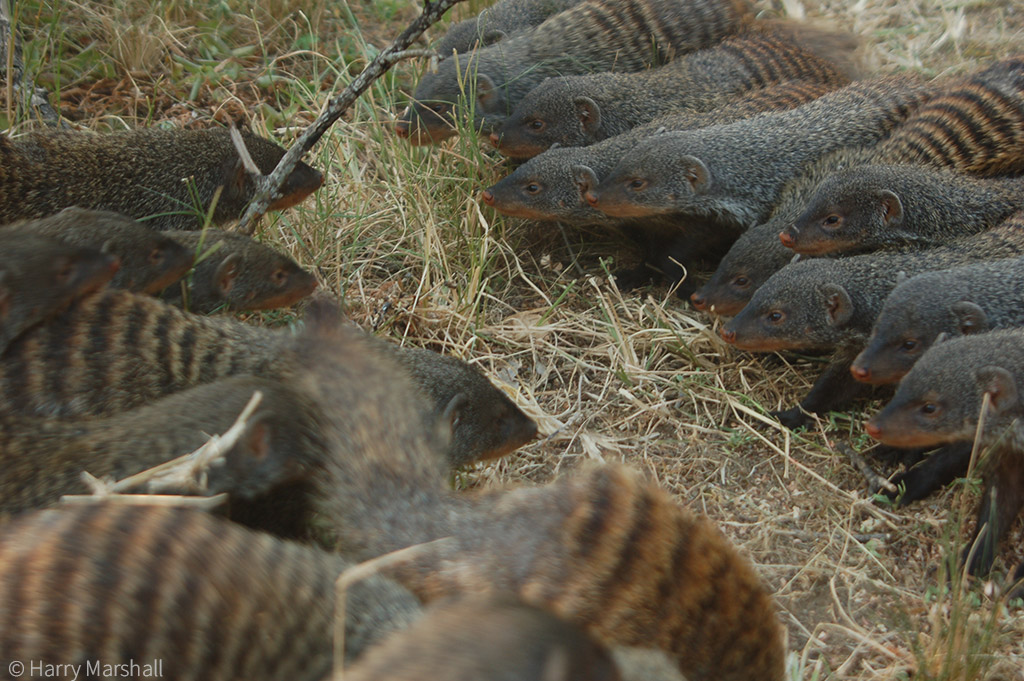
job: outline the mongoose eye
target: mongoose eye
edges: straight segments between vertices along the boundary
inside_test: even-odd
[[[634,191],[638,191],[644,189],[648,184],[646,180],[639,178],[635,178],[629,182],[627,186]]]
[[[918,345],[918,340],[910,338],[912,339],[905,339],[900,346],[900,350],[904,352],[910,352],[916,349]]]
[[[732,282],[734,286],[742,288],[746,288],[749,286],[750,282],[749,278],[741,275],[734,278]]]
[[[776,324],[779,323],[785,319],[785,314],[780,311],[776,310],[768,313],[765,317],[766,321],[772,324]]]
[[[64,259],[59,263],[56,278],[58,284],[65,284],[72,278],[75,267],[74,261]]]
[[[928,416],[932,416],[939,412],[940,408],[939,405],[933,402],[925,402],[920,408],[921,413]]]
[[[539,132],[545,129],[546,125],[545,121],[538,119],[534,119],[528,122],[529,129],[536,132]]]
[[[532,182],[524,186],[524,190],[529,194],[534,195],[540,192],[542,188],[537,182]]]
[[[272,273],[271,279],[274,284],[278,286],[282,286],[286,284],[288,279],[288,274],[284,270],[279,268]]]
[[[157,247],[152,250],[149,255],[148,260],[149,264],[154,265],[158,265],[162,263],[164,254],[162,248]]]
[[[823,227],[833,229],[837,227],[841,224],[842,220],[841,216],[834,214],[829,214],[822,222]]]
[[[429,106],[430,110],[439,115],[444,115],[447,111],[447,105],[443,104],[436,104]]]

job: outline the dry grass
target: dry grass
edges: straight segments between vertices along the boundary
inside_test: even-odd
[[[863,450],[862,413],[838,414],[805,433],[789,433],[765,414],[800,399],[821,366],[816,360],[740,354],[717,340],[715,319],[687,307],[663,288],[621,294],[606,273],[621,264],[622,246],[607,235],[569,232],[497,216],[477,203],[476,194],[509,169],[470,135],[431,149],[409,149],[386,128],[415,77],[413,64],[381,80],[315,150],[313,163],[329,172],[329,181],[314,199],[264,225],[262,235],[319,272],[324,288],[344,296],[351,317],[382,335],[462,357],[481,366],[539,421],[544,438],[510,459],[460,475],[461,485],[540,483],[589,459],[628,461],[664,483],[686,505],[710,516],[753,559],[777,596],[793,653],[793,678],[1024,679],[1024,622],[992,596],[989,585],[955,583],[950,597],[943,564],[966,532],[960,486],[905,509],[889,509],[868,499],[861,479],[832,443],[846,440]],[[19,2],[22,34],[40,83],[61,94],[64,110],[89,125],[245,119],[285,142],[362,60],[363,50],[381,46],[417,12],[413,1],[331,3],[296,0],[65,3],[55,9],[52,2]],[[915,0],[803,3],[761,1],[757,7],[775,15],[823,17],[860,35],[872,70],[918,69],[932,75],[962,72],[1024,47],[1024,8],[1016,1]],[[1021,532],[1017,527],[1004,558],[1019,554]],[[484,3],[456,8],[462,16]],[[263,318],[277,324],[288,314]]]

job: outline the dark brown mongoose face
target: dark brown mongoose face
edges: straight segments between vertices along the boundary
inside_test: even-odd
[[[181,509],[99,503],[90,506],[48,510],[23,515],[0,527],[0,595],[5,606],[0,612],[0,652],[8,662],[73,665],[80,678],[105,676],[101,670],[86,674],[86,661],[101,665],[140,665],[131,678],[146,676],[179,679],[277,681],[321,681],[332,668],[336,577],[351,565],[335,555],[251,531],[201,512]],[[408,592],[389,580],[372,577],[349,589],[346,600],[346,657],[349,663],[378,641],[416,620],[421,608]],[[146,674],[141,665],[159,664]],[[58,678],[72,679],[72,671]]]
[[[107,284],[116,273],[120,263],[116,256],[88,248],[73,246],[27,231],[11,228],[0,231],[0,356],[14,339],[41,322],[58,314],[78,298],[84,297]]]
[[[242,234],[209,229],[203,232],[191,231],[174,231],[166,233],[195,254],[197,261],[187,291],[188,309],[206,314],[219,309],[240,310],[272,309],[291,305],[311,294],[317,286],[317,279],[287,256]],[[176,303],[182,302],[181,288],[166,292],[164,299]]]
[[[118,213],[71,207],[49,217],[20,223],[14,225],[74,245],[91,247],[117,256],[122,264],[109,284],[113,288],[119,288],[149,294],[157,293],[184,276],[192,266],[192,252],[168,237],[132,219]]]
[[[415,625],[390,637],[380,645],[370,650],[344,677],[353,681],[418,681],[422,679],[444,679],[448,681],[476,681],[499,678],[505,681],[619,681],[621,677],[608,651],[579,628],[544,611],[518,602],[510,597],[496,599],[468,597],[433,605]]]

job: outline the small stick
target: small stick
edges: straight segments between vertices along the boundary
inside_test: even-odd
[[[340,574],[335,583],[336,600],[335,605],[334,636],[334,671],[329,681],[342,681],[344,668],[345,618],[347,590],[354,584],[392,566],[409,560],[421,554],[441,547],[453,541],[453,537],[449,536],[399,549],[350,567]]]
[[[883,489],[891,493],[895,493],[899,490],[893,483],[873,470],[862,456],[845,443],[840,442],[836,444],[836,448],[846,455],[854,466],[865,478],[873,494],[877,491]]]
[[[336,97],[329,101],[325,109],[311,125],[307,127],[269,175],[256,178],[257,184],[256,198],[250,203],[239,224],[238,230],[249,235],[253,234],[257,223],[275,199],[280,198],[280,189],[296,165],[329,128],[335,122],[350,108],[357,98],[406,54],[407,48],[428,28],[438,21],[447,10],[463,0],[425,0],[422,14],[390,45],[379,53],[349,85]]]
[[[204,444],[194,451],[113,483],[103,481],[86,472],[81,473],[83,481],[90,489],[93,494],[84,496],[98,500],[121,494],[145,485],[148,492],[158,492],[166,490],[192,490],[204,493],[207,489],[206,472],[214,466],[222,464],[224,454],[235,445],[243,433],[249,420],[262,398],[262,392],[256,391],[231,427],[222,436],[214,435]]]
[[[110,494],[101,496],[93,495],[65,495],[61,497],[61,503],[71,505],[85,505],[99,503],[110,503],[124,505],[150,505],[170,507],[188,507],[206,511],[212,510],[227,501],[228,496],[225,492],[209,497],[200,497],[180,495],[146,494]]]

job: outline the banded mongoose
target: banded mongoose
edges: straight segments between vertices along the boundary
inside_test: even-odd
[[[608,645],[656,647],[673,655],[687,679],[783,679],[784,653],[780,627],[770,597],[751,566],[709,520],[686,512],[662,488],[619,466],[604,466],[542,487],[473,494],[455,494],[447,487],[443,471],[410,401],[393,399],[401,385],[359,380],[369,359],[383,365],[382,358],[366,351],[366,338],[355,330],[314,316],[283,359],[296,364],[286,383],[316,405],[353,404],[347,409],[323,409],[318,417],[327,450],[325,474],[319,475],[319,514],[334,526],[342,554],[361,560],[443,537],[452,538],[386,571],[427,601],[446,596],[511,594],[582,627]]]
[[[464,92],[473,98],[464,108],[474,114],[473,127],[488,130],[510,113],[522,97],[547,77],[606,71],[637,71],[672,60],[673,56],[712,45],[738,30],[751,17],[745,0],[589,0],[555,15],[538,26],[490,46],[440,62],[435,73],[426,73],[415,88],[411,105],[396,126],[396,132],[415,144],[434,143],[455,134],[454,121]]]
[[[239,219],[256,192],[255,181],[246,170],[226,128],[197,130],[145,128],[101,134],[62,130],[40,130],[15,138],[0,135],[0,181],[5,189],[0,196],[0,223],[47,216],[69,206],[115,211],[140,220],[154,229],[196,229],[202,227],[219,188],[220,192],[212,216],[213,225]],[[301,161],[284,183],[281,197],[269,206],[271,210],[281,210],[297,204],[321,186],[323,175]],[[242,132],[242,138],[254,162],[265,175],[272,171],[285,152],[279,145],[249,132]]]
[[[151,294],[157,293],[183,277],[192,266],[193,254],[171,238],[118,213],[71,207],[45,218],[14,223],[18,228],[47,236],[69,244],[102,250],[119,258],[120,266],[109,283],[110,287]]]
[[[345,681],[420,681],[424,679],[443,679],[447,681],[477,681],[500,678],[504,681],[621,681],[622,677],[609,651],[580,629],[540,609],[526,605],[513,598],[469,598],[446,601],[428,608],[420,619],[407,629],[396,633],[368,651],[344,675]]]
[[[55,678],[154,677],[211,681],[262,680],[322,681],[334,665],[335,579],[352,565],[334,554],[260,534],[196,510],[98,503],[25,514],[0,526],[0,654],[8,665],[20,661],[28,677],[31,665],[68,665],[49,675]],[[346,658],[351,663],[376,642],[414,622],[422,610],[414,597],[390,580],[370,576],[346,592],[345,624]]]
[[[1024,460],[1021,456],[1024,432],[1020,419],[1024,416],[1019,387],[1024,379],[1024,331],[1018,328],[950,339],[936,344],[926,352],[901,381],[893,399],[865,425],[868,434],[884,443],[906,447],[926,446],[951,442],[971,443],[975,437],[985,394],[990,399],[980,443],[989,451],[981,463],[985,487],[971,541],[963,555],[965,562],[971,554],[972,545],[981,538],[968,565],[970,574],[985,574],[990,570],[999,543],[1024,506]]]
[[[934,87],[911,77],[884,77],[854,83],[790,111],[776,113],[694,131],[672,132],[646,140],[627,153],[585,198],[598,209],[616,217],[644,217],[672,213],[708,218],[745,229],[766,221],[780,202],[780,197],[787,184],[801,176],[814,163],[842,149],[866,150],[890,134],[893,128],[932,94]]]
[[[986,176],[1018,174],[1024,171],[1024,56],[1016,55],[999,61],[984,69],[948,84],[904,122],[891,136],[876,148],[873,163],[902,163],[952,168],[971,175]]]
[[[849,84],[849,78],[834,64],[804,48],[800,40],[799,24],[770,23],[758,25],[742,34],[727,38],[717,45],[677,58],[665,66],[637,73],[603,73],[549,78],[528,93],[489,138],[492,144],[503,154],[516,158],[530,158],[556,144],[563,146],[586,146],[623,133],[663,116],[680,110],[709,111],[747,92],[790,80],[824,84],[834,89]]]
[[[796,350],[837,350],[832,363],[798,407],[779,413],[780,421],[791,428],[809,421],[802,411],[821,413],[846,407],[866,386],[856,383],[850,373],[850,364],[864,346],[885,299],[903,276],[978,262],[1024,255],[1024,213],[1018,213],[997,228],[930,249],[875,253],[836,259],[813,259],[796,262],[784,267],[761,286],[741,312],[722,328],[721,337],[740,348],[761,351]]]
[[[288,256],[243,234],[213,229],[199,231],[167,231],[166,235],[188,249],[196,257],[196,263],[188,282],[171,288],[165,292],[163,299],[168,302],[184,305],[193,312],[208,313],[221,309],[234,310],[259,310],[290,306],[312,293],[318,284],[315,276],[303,269]]]
[[[281,350],[293,340],[286,332],[251,326],[226,318],[214,318],[188,313],[148,297],[111,289],[82,300],[61,315],[17,338],[0,358],[0,411],[54,417],[109,415],[147,403],[177,391],[233,375],[250,374],[273,378],[288,368],[281,361]],[[454,359],[430,353],[393,350],[399,362],[407,364],[431,408],[443,412],[459,394],[466,398],[458,411],[450,452],[451,459],[462,463],[510,451],[535,437],[536,428],[532,421],[478,371]],[[386,352],[392,347],[381,341],[377,342]]]
[[[475,17],[453,24],[438,42],[435,48],[441,60],[450,57],[453,51],[464,55],[475,49],[488,46],[526,29],[539,25],[551,16],[579,4],[583,0],[502,0],[484,9]]]
[[[874,384],[894,383],[899,381],[940,336],[951,337],[987,332],[991,330],[1024,326],[1024,258],[1009,258],[920,274],[898,284],[886,298],[875,322],[866,346],[851,365],[851,372],[856,380]]]
[[[538,220],[556,220],[570,224],[616,225],[622,222],[592,207],[583,198],[583,194],[592,184],[581,185],[580,178],[584,168],[596,178],[609,172],[624,154],[641,140],[664,131],[697,129],[711,125],[727,123],[771,111],[785,111],[813,100],[836,88],[827,85],[797,81],[787,82],[757,90],[709,112],[679,112],[659,118],[652,122],[588,147],[568,147],[551,149],[529,160],[482,194],[484,203],[507,215]]]
[[[950,170],[907,165],[896,166],[868,165],[839,170],[818,186],[813,197],[802,214],[778,234],[782,243],[795,252],[808,255],[845,254],[906,246],[929,246],[982,230],[999,223],[1024,206],[1024,179],[986,179],[973,177]]]
[[[107,284],[115,275],[120,263],[117,257],[97,250],[71,245],[32,232],[13,229],[0,230],[0,358],[4,355],[11,343],[44,321],[57,315],[79,298],[86,296]]]
[[[225,454],[226,464],[210,468],[207,474],[208,494],[226,492],[235,498],[250,499],[309,475],[318,462],[316,428],[303,397],[276,382],[242,375],[191,388],[137,408],[105,418],[55,419],[0,413],[0,516],[52,505],[63,495],[89,493],[80,476],[85,471],[100,478],[119,480],[196,450],[215,434],[224,434],[232,425],[257,390],[263,396],[257,409],[261,419],[274,426],[267,431],[269,440],[237,446]],[[259,437],[264,433],[255,432],[242,437]],[[260,456],[245,456],[252,451]]]

